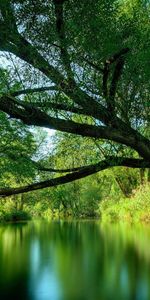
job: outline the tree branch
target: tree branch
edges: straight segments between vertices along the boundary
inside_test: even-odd
[[[65,1],[63,0],[53,0],[54,5],[55,7],[56,25],[56,29],[58,36],[60,44],[60,47],[62,60],[64,64],[69,79],[74,80],[73,71],[72,73],[71,67],[69,55],[67,49],[65,33],[64,16],[64,12],[63,5]]]
[[[48,86],[46,87],[32,88],[33,89],[27,88],[29,89],[19,90],[14,92],[10,92],[10,96],[14,96],[12,97],[23,95],[35,93],[47,91],[53,91],[59,89],[55,86]]]
[[[61,75],[59,71],[49,64],[37,51],[33,46],[22,37],[21,36],[16,40],[16,45],[9,43],[3,45],[3,48],[0,47],[3,51],[8,51],[14,54],[20,58],[33,66],[33,67],[38,69],[57,85],[57,88],[62,90],[68,97],[72,99],[73,102],[79,105],[83,108],[84,108],[85,112],[100,120],[105,123],[109,123],[109,119],[107,109],[102,105],[96,101],[79,88],[78,87],[74,81],[69,81],[69,82]]]
[[[39,70],[57,85],[58,89],[61,89],[67,96],[71,98],[73,102],[79,105],[84,109],[86,113],[91,115],[105,124],[108,125],[110,124],[110,115],[107,109],[84,91],[80,89],[73,79],[68,81],[56,68],[49,64],[49,62],[45,60],[35,47],[28,42],[25,38],[20,35],[18,31],[12,29],[10,35],[10,30],[9,25],[7,29],[7,22],[5,22],[5,41],[3,41],[3,38],[0,38],[1,43],[0,48],[2,51],[6,51],[10,52]],[[117,59],[120,55],[125,54],[128,50],[128,48],[122,50],[109,59],[109,63],[111,63]],[[112,123],[114,127],[120,127],[124,128],[125,127],[123,123],[120,119],[116,117],[115,122]],[[61,6],[64,1],[58,0],[53,0]],[[11,12],[13,16],[13,12],[11,11]]]
[[[80,108],[76,107],[63,103],[47,102],[35,102],[37,103],[32,103],[33,107],[35,106],[36,107],[43,108],[41,107],[46,108],[48,108],[56,110],[61,110],[71,113],[75,113],[81,115],[81,114],[87,116],[91,116],[92,118],[91,114],[86,114],[84,110]]]
[[[100,67],[96,64],[92,62],[87,58],[84,57],[84,56],[80,57],[86,62],[94,69],[99,72],[103,74],[104,73],[104,69]]]
[[[104,65],[103,76],[103,81],[102,85],[103,89],[103,94],[106,100],[107,103],[108,93],[108,81],[110,69],[109,70],[109,65],[106,61]]]
[[[116,53],[108,59],[106,61],[108,65],[109,63],[109,65],[115,62],[122,56],[128,53],[130,50],[129,48],[124,48],[122,49],[118,52]]]
[[[27,40],[18,33],[17,34],[13,32],[11,36],[7,35],[7,42],[1,44],[0,47],[1,50],[10,52],[39,70],[57,85],[58,89],[61,89],[68,97],[72,99],[72,101],[80,106],[85,110],[86,114],[90,114],[92,117],[96,118],[102,122],[107,125],[110,124],[110,117],[107,109],[84,91],[80,89],[73,79],[67,80],[56,68],[49,64],[49,62],[44,59],[34,46],[30,44]],[[117,118],[116,121],[116,127],[124,127],[123,122]],[[6,29],[5,31],[7,31],[7,27]]]
[[[76,172],[52,179],[47,180],[42,182],[36,183],[29,185],[21,187],[15,188],[4,188],[0,189],[0,197],[4,197],[16,194],[25,193],[36,190],[51,187],[60,185],[80,179],[88,176],[93,174],[111,167],[118,166],[123,166],[135,168],[141,168],[146,167],[146,168],[150,167],[150,162],[140,159],[123,158],[117,157],[108,157],[107,159],[100,162],[96,164],[85,167]]]
[[[37,170],[42,172],[57,173],[66,173],[75,172],[81,170],[83,168],[85,168],[85,166],[76,167],[74,168],[58,169],[46,167],[43,166],[40,162],[32,160],[31,158],[27,157],[26,156],[19,153],[12,153],[9,147],[5,148],[4,146],[1,151],[1,153],[4,155],[1,157],[7,157],[11,160],[16,162],[17,159],[19,163],[19,161],[20,159],[24,161],[27,164],[32,164],[35,168]]]
[[[108,109],[111,114],[112,118],[113,118],[114,115],[115,117],[115,98],[118,82],[121,76],[124,65],[124,58],[121,57],[116,64],[112,79],[109,92],[109,96],[107,101]]]
[[[104,64],[103,79],[103,93],[106,100],[107,105],[108,113],[110,117],[110,124],[112,119],[112,124],[116,122],[115,117],[115,96],[119,79],[121,75],[124,64],[124,60],[123,56],[129,52],[130,51],[129,48],[126,48],[122,49],[118,52],[108,59],[106,61]],[[110,66],[116,62],[116,64],[109,90],[108,92],[108,82],[110,71]]]
[[[140,155],[146,159],[150,160],[150,142],[146,138],[142,136],[137,132],[132,129],[132,128],[128,130],[128,127],[126,127],[126,131],[122,131],[122,130],[111,127],[91,125],[80,123],[75,122],[70,120],[66,120],[49,116],[48,114],[34,107],[28,103],[23,102],[23,101],[12,98],[8,95],[9,96],[2,96],[0,99],[0,110],[10,115],[11,118],[15,118],[20,120],[24,122],[24,124],[48,128],[70,133],[77,134],[86,137],[92,137],[101,139],[105,139],[124,144],[131,147],[137,151]]]
[[[48,168],[44,167],[37,163],[36,166],[39,171],[53,173],[67,173],[74,172],[84,169],[82,168],[86,168],[83,166],[74,168],[62,169],[58,169]]]
[[[32,125],[41,126],[72,133],[79,134],[83,136],[87,136],[108,139],[130,146],[137,151],[142,157],[149,159],[150,153],[149,141],[129,126],[116,116],[112,125],[110,121],[111,117],[107,108],[106,108],[91,97],[82,90],[78,86],[74,81],[67,81],[61,73],[54,67],[47,62],[33,45],[32,45],[23,37],[19,33],[13,32],[6,37],[7,43],[2,43],[2,47],[0,47],[3,51],[9,51],[33,66],[33,67],[38,69],[57,85],[75,103],[82,107],[85,111],[85,113],[90,115],[99,120],[108,126],[112,126],[113,128],[101,126],[89,127],[89,125],[74,123],[68,123],[71,121],[66,121],[49,117],[40,111],[29,107],[23,109],[23,105],[20,107],[15,106],[6,98],[1,98],[0,105],[0,109],[8,114],[12,117],[22,120],[26,125]],[[130,50],[122,50],[111,58],[110,57],[110,62],[114,61],[123,53],[125,53]],[[9,32],[9,28],[6,28],[5,32]],[[8,100],[8,108],[6,102]],[[32,120],[32,116],[34,116],[33,122]]]

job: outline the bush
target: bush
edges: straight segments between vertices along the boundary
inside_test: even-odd
[[[8,212],[2,211],[0,211],[0,222],[12,222],[10,221],[14,222],[17,221],[30,220],[31,218],[29,214],[27,212],[23,211],[21,211],[13,210]]]
[[[102,201],[100,207],[100,212],[103,220],[112,221],[118,221],[116,220],[123,221],[139,221],[150,222],[150,186],[149,184],[145,184],[145,185],[140,187],[138,190],[134,191],[134,193],[131,198],[122,198],[118,201],[116,202],[113,200],[109,201],[109,200]]]

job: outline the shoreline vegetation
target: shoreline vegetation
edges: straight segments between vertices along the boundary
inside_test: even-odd
[[[116,200],[115,197],[103,199],[100,201],[95,209],[82,211],[77,211],[69,209],[65,209],[61,207],[58,209],[51,209],[50,204],[49,207],[44,205],[42,201],[28,204],[24,202],[24,206],[20,201],[15,202],[11,197],[6,201],[1,200],[0,205],[0,223],[13,222],[24,221],[38,218],[51,220],[56,219],[76,219],[74,218],[83,219],[99,219],[103,222],[131,222],[129,223],[139,222],[150,223],[150,183],[145,183],[132,192],[132,195],[129,197],[121,197]],[[21,195],[19,200],[21,200]]]
[[[102,201],[101,209],[101,213],[103,221],[108,221],[113,222],[117,221],[138,222],[150,223],[150,184],[146,183],[145,185],[141,186],[136,190],[133,193],[130,198],[121,198],[119,201],[115,202],[114,200],[106,201]]]

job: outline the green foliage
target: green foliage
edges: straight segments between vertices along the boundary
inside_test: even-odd
[[[15,97],[19,104],[17,108],[23,117],[26,106],[20,106],[31,104],[42,112],[47,114],[45,125],[40,125],[48,127],[47,120],[53,116],[59,123],[63,120],[73,121],[78,124],[77,134],[81,124],[95,125],[98,131],[100,125],[105,125],[109,129],[123,130],[120,125],[113,124],[111,129],[111,120],[104,122],[84,112],[83,97],[91,95],[91,107],[95,100],[102,105],[103,109],[109,106],[104,96],[103,86],[104,80],[103,76],[106,62],[110,65],[110,76],[106,85],[110,88],[113,76],[116,71],[117,60],[112,65],[109,58],[122,49],[127,48],[131,49],[125,57],[125,64],[121,77],[117,83],[117,90],[115,96],[115,115],[128,125],[142,133],[145,137],[149,137],[149,95],[150,83],[149,79],[150,73],[149,63],[150,29],[149,23],[150,5],[148,0],[99,0],[95,1],[91,0],[77,1],[69,0],[64,2],[63,20],[65,33],[61,32],[61,38],[58,31],[53,0],[49,1],[36,0],[36,6],[33,0],[23,1],[14,0],[9,2],[14,5],[14,18],[21,34],[21,40],[15,32],[8,33],[6,29],[11,21],[12,16],[7,10],[5,28],[6,32],[1,30],[1,47],[7,48],[9,64],[7,70],[0,68],[0,97],[22,89],[39,87],[49,84],[56,84],[56,90],[24,94]],[[137,157],[135,150],[125,148],[124,144],[115,143],[107,139],[97,140],[89,138],[84,138],[77,135],[57,133],[52,139],[49,132],[48,139],[43,131],[32,128],[0,111],[0,183],[1,187],[10,186],[19,186],[33,182],[56,178],[59,174],[38,171],[37,164],[46,167],[58,169],[75,168],[92,164],[104,159],[109,155],[124,157]],[[116,168],[93,176],[89,178],[52,189],[42,190],[25,197],[25,209],[35,217],[47,217],[53,215],[94,216],[98,214],[98,207],[106,208],[106,213],[113,218],[123,218],[124,214],[132,218],[137,208],[131,197],[133,190],[138,188],[141,181],[139,170],[133,170],[126,168]],[[75,83],[73,87],[78,85],[77,92],[72,89],[72,80],[67,81],[68,56]],[[77,114],[68,109],[60,110],[55,108],[57,104],[67,106],[75,109],[80,108],[83,114]],[[10,202],[6,200],[6,206],[2,205],[1,216],[7,211],[7,205],[11,206]],[[30,118],[34,117],[34,112],[31,108],[27,111]],[[11,52],[22,59],[23,63],[10,55]],[[11,214],[21,213],[18,209],[12,208]],[[140,199],[135,201],[137,205],[143,204]],[[24,47],[17,47],[23,39]],[[80,99],[80,103],[73,101],[76,97]],[[27,51],[34,48],[40,53],[33,51]],[[58,75],[58,69],[61,75],[59,80]],[[50,127],[55,128],[53,121]],[[138,135],[138,131],[134,136],[134,140]],[[0,7],[5,6],[5,0]],[[36,125],[43,124],[41,120]],[[102,69],[99,73],[96,68]],[[13,31],[14,21],[11,25]],[[66,58],[62,57],[65,52]],[[17,45],[15,40],[17,35]],[[25,124],[30,124],[30,120]],[[3,15],[0,25],[3,21]],[[12,104],[14,100],[12,96]]]
[[[134,191],[134,193],[131,198],[121,198],[117,201],[111,199],[102,201],[100,205],[100,210],[102,217],[103,221],[113,221],[111,222],[120,221],[128,221],[132,222],[139,221],[150,222],[150,186],[149,184],[145,184],[138,189]]]
[[[1,184],[10,181],[11,184],[16,181],[20,181],[26,178],[32,178],[34,175],[34,167],[30,160],[30,159],[36,150],[36,144],[34,140],[33,135],[23,124],[19,123],[14,120],[10,120],[4,113],[0,112],[0,133],[1,137],[0,146],[0,170]]]
[[[13,210],[15,211],[7,212],[7,213],[3,211],[0,211],[0,222],[15,222],[19,221],[30,220],[31,218],[29,214],[27,212],[23,211],[17,211]]]
[[[30,220],[30,214],[26,211],[17,209],[13,201],[11,200],[9,200],[4,203],[6,204],[0,204],[0,222],[13,222],[26,220]]]

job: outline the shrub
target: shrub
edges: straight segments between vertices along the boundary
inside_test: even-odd
[[[124,221],[139,221],[150,222],[150,184],[146,184],[142,186],[137,190],[135,191],[131,198],[122,198],[118,201],[117,202],[113,200],[105,200],[101,202],[100,208],[100,212],[103,220],[112,221],[117,221],[115,220]]]

